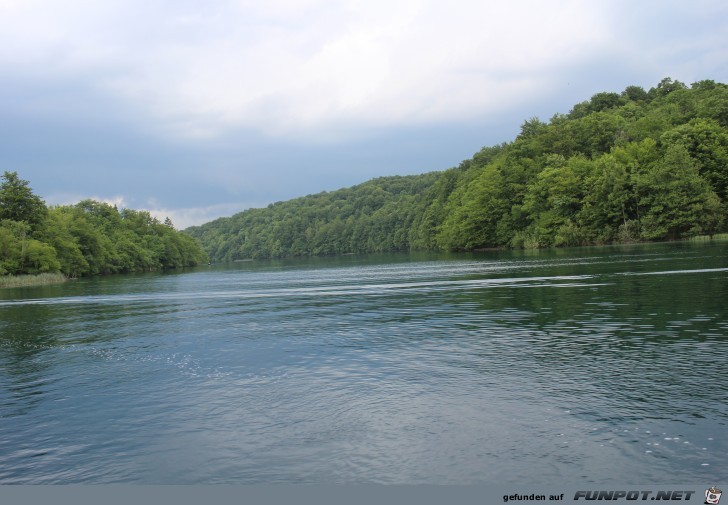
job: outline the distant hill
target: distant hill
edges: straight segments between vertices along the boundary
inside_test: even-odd
[[[279,202],[262,209],[251,209],[183,231],[199,240],[213,261],[260,258],[415,250],[465,251],[486,248],[530,248],[676,239],[728,230],[728,85],[706,80],[689,85],[667,78],[648,91],[633,85],[620,92],[600,92],[587,101],[575,105],[568,114],[556,114],[547,123],[533,117],[523,123],[520,134],[511,142],[483,149],[454,169],[412,176],[378,178],[352,187]]]

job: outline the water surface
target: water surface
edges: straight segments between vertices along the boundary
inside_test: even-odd
[[[497,484],[612,483],[719,482],[728,469],[728,370],[728,242],[698,245],[688,243],[469,255],[391,255],[241,263],[208,267],[179,273],[118,276],[77,280],[59,286],[0,290],[0,483],[275,484],[381,483]]]

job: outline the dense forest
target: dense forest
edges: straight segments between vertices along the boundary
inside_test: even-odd
[[[706,80],[689,85],[667,78],[648,91],[632,85],[620,93],[604,92],[574,106],[568,114],[555,114],[547,123],[533,117],[522,124],[520,134],[511,142],[485,148],[453,169],[413,176],[378,178],[353,187],[271,204],[266,208],[249,210],[184,231],[200,241],[212,260],[417,250],[441,250],[462,251],[489,248],[536,248],[641,241],[671,240],[726,231],[728,224],[728,85]]]
[[[147,212],[124,209],[120,211],[114,206],[92,200],[84,200],[75,205],[68,205],[47,207],[41,198],[34,194],[27,181],[20,179],[17,173],[5,171],[0,184],[0,276],[27,274],[60,273],[69,277],[122,272],[142,271],[190,266],[206,261],[205,253],[193,238],[175,230],[169,218],[163,224]]]

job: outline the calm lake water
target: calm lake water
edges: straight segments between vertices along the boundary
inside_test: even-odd
[[[728,242],[698,245],[685,243],[533,252],[498,252],[469,255],[397,255],[239,263],[166,274],[127,275],[72,281],[61,286],[0,290],[0,483],[272,484],[395,483],[473,484],[640,483],[722,482],[728,473]]]

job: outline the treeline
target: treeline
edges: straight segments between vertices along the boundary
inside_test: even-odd
[[[252,209],[184,231],[199,239],[212,259],[219,260],[406,250],[471,250],[506,247],[531,248],[677,239],[726,231],[728,211],[728,85],[707,80],[687,85],[667,78],[648,91],[632,85],[620,93],[604,92],[574,106],[568,114],[556,114],[548,123],[535,118],[525,121],[515,141],[483,149],[454,169],[416,176],[378,178],[357,186],[273,204],[264,209]]]
[[[418,216],[427,208],[427,195],[440,176],[436,173],[417,176],[379,178],[357,186],[272,204],[262,209],[249,209],[230,218],[222,218],[198,227],[189,228],[184,231],[201,241],[211,258],[218,260],[340,254],[352,252],[376,252],[409,249],[411,241],[409,232]]]
[[[28,181],[21,180],[16,172],[4,172],[0,186],[0,276],[13,275],[51,273],[61,273],[69,277],[173,268],[195,265],[207,260],[205,253],[193,238],[175,230],[169,218],[163,224],[147,212],[127,209],[118,210],[115,206],[91,200],[84,200],[75,205],[48,206],[30,189]]]

